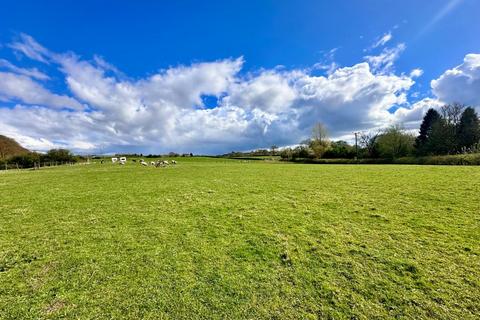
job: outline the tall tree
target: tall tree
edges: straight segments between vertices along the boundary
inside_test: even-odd
[[[321,158],[321,157],[329,147],[330,143],[328,139],[328,133],[326,127],[321,123],[317,123],[313,126],[312,131],[312,136],[310,141],[309,142],[309,146],[312,150],[316,158]]]
[[[276,155],[276,150],[279,148],[275,145],[272,145],[271,148],[271,153],[273,156]]]
[[[325,126],[321,123],[317,123],[313,126],[312,131],[312,140],[314,140],[318,142],[323,142],[327,140],[328,140],[328,132]]]
[[[429,154],[441,155],[446,154],[450,154],[454,152],[456,148],[456,144],[455,127],[442,117],[438,120],[432,124],[431,132],[425,146]]]
[[[472,107],[467,107],[463,112],[460,118],[457,131],[457,137],[458,145],[460,149],[469,149],[471,148],[480,141],[480,121],[476,112]]]
[[[419,135],[415,138],[415,147],[417,154],[422,155],[428,154],[431,150],[427,150],[427,143],[432,131],[433,124],[440,120],[441,116],[434,108],[430,108],[425,115],[422,123],[420,127]]]

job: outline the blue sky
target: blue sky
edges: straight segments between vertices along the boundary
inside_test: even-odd
[[[322,1],[13,1],[0,4],[0,133],[12,136],[32,149],[43,150],[53,147],[67,147],[80,152],[113,152],[117,151],[217,153],[278,145],[292,145],[306,137],[315,121],[325,122],[333,138],[348,139],[355,130],[376,130],[392,123],[402,123],[407,129],[416,127],[425,109],[454,101],[479,106],[480,58],[480,2],[475,0],[403,1],[352,1]]]

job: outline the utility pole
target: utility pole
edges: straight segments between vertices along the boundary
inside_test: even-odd
[[[360,132],[356,132],[354,133],[355,137],[355,144],[356,160],[358,157],[358,133]]]

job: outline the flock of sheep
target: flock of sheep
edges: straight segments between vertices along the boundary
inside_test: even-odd
[[[151,161],[150,164],[151,166],[160,167],[164,167],[170,165],[175,165],[177,164],[176,160],[171,160],[170,162],[167,160],[158,160],[156,161]],[[111,160],[113,164],[118,163],[121,165],[125,164],[127,160],[126,157],[122,157],[118,158],[114,156]],[[142,159],[138,162],[143,166],[149,166],[149,164],[143,159]],[[133,159],[132,162],[137,162],[137,160]],[[102,162],[103,164],[103,159]]]

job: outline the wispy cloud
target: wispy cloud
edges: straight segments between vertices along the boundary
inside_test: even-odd
[[[391,72],[395,62],[399,57],[402,52],[406,49],[406,45],[403,43],[401,43],[396,46],[392,48],[384,48],[379,55],[369,55],[364,57],[365,59],[370,65],[374,71],[382,73]]]
[[[376,38],[373,44],[363,50],[364,52],[368,52],[373,50],[377,48],[385,46],[387,43],[393,39],[393,36],[391,31],[389,31]],[[396,29],[396,26],[393,28]]]
[[[450,0],[445,6],[441,8],[425,26],[420,32],[417,37],[419,37],[430,31],[438,23],[454,10],[455,8],[461,4],[464,0]]]
[[[18,52],[22,53],[29,58],[34,60],[48,64],[49,60],[50,52],[29,35],[22,33],[20,35],[20,39],[8,45],[11,48]]]
[[[327,74],[332,74],[339,66],[337,62],[335,60],[335,55],[339,48],[334,48],[323,54],[323,60],[320,62],[316,63],[312,66],[311,70],[322,70],[326,71]]]
[[[376,48],[382,46],[383,46],[392,39],[392,34],[389,30],[389,32],[384,34],[372,47],[372,48]]]
[[[50,79],[50,77],[44,73],[40,72],[38,69],[34,68],[29,69],[25,68],[21,68],[16,66],[7,60],[3,59],[0,59],[0,70],[3,69],[11,71],[15,73],[20,74],[40,80],[46,80]]]

